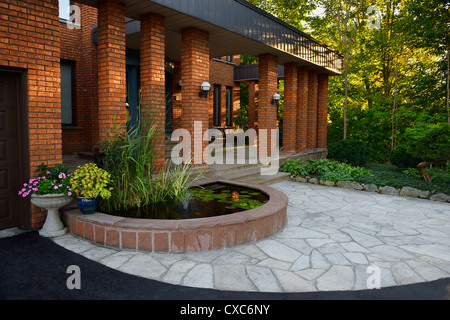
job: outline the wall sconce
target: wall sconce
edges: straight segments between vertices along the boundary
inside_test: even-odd
[[[211,87],[210,83],[206,82],[203,82],[201,86],[201,90],[199,94],[200,98],[201,97],[207,98],[208,94],[209,90],[210,92]]]
[[[277,94],[274,94],[271,104],[275,104],[278,108],[279,102],[281,98],[280,94],[276,93]]]
[[[181,89],[182,87],[182,80],[179,80],[177,85],[178,89]]]

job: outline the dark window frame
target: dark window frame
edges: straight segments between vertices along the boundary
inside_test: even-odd
[[[226,126],[228,126],[228,127],[233,125],[233,87],[229,86],[227,86],[226,89],[226,102],[225,100],[226,108],[226,116],[225,114],[226,120]]]
[[[63,64],[71,67],[71,90],[72,94],[71,101],[71,119],[72,119],[71,123],[62,123],[62,114],[61,117],[61,124],[63,128],[72,127],[77,125],[76,108],[76,61],[71,60],[61,59],[60,64],[60,68]],[[61,115],[62,113],[62,100],[63,98],[61,93],[61,95]],[[62,79],[61,77],[61,81],[62,83]]]
[[[214,84],[213,89],[213,126],[221,126],[221,85]]]

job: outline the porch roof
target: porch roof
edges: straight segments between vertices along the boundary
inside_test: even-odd
[[[278,63],[282,65],[289,62],[295,62],[299,65],[308,67],[332,75],[342,74],[342,56],[332,49],[270,14],[243,0],[120,0],[125,4],[126,16],[135,20],[137,22],[128,21],[127,47],[138,49],[140,41],[140,26],[139,22],[141,15],[151,12],[164,16],[166,20],[166,56],[175,61],[181,61],[181,29],[192,26],[210,32],[210,58],[243,53],[255,56],[268,53],[278,57]],[[78,0],[78,2],[96,6],[99,0]]]

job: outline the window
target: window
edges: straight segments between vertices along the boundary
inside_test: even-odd
[[[226,56],[226,61],[229,62],[233,62],[233,56]]]
[[[69,20],[70,17],[69,8],[71,4],[71,0],[59,0],[59,18],[63,20]]]
[[[75,63],[70,61],[61,61],[60,69],[61,71],[61,123],[64,125],[74,125],[73,108],[74,110],[74,96],[75,98],[74,89],[74,69]]]
[[[232,126],[233,110],[233,103],[232,94],[233,92],[232,87],[227,87],[226,90],[226,126]]]
[[[214,85],[214,95],[213,102],[214,100],[213,111],[213,126],[219,126],[221,125],[220,121],[221,107],[221,86],[219,85]]]

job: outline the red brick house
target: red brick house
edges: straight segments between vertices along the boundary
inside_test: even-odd
[[[112,116],[118,125],[136,121],[139,88],[143,99],[152,103],[143,105],[141,112],[151,112],[157,123],[159,140],[158,147],[159,163],[164,163],[164,135],[177,127],[193,130],[193,121],[202,121],[204,129],[212,126],[227,127],[233,126],[233,111],[239,109],[240,82],[249,82],[249,126],[268,129],[277,128],[276,107],[271,103],[281,76],[285,82],[283,151],[289,153],[326,148],[328,77],[341,74],[342,57],[312,38],[243,0],[195,0],[189,1],[147,0],[2,0],[0,7],[0,229],[14,226],[37,227],[42,225],[45,213],[16,196],[21,184],[33,175],[39,164],[57,165],[62,163],[63,155],[90,152],[109,131]],[[259,66],[238,66],[242,52],[259,57]],[[207,98],[199,96],[200,86],[203,82],[211,83],[211,91]],[[71,13],[65,9],[73,4]]]

